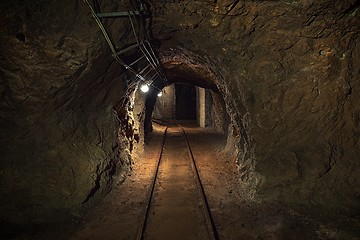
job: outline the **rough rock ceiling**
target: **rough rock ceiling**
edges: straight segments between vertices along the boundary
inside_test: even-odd
[[[236,150],[236,164],[241,185],[252,199],[282,201],[292,204],[316,205],[358,214],[359,208],[360,105],[359,100],[360,32],[359,1],[300,0],[296,1],[149,1],[153,11],[153,34],[159,45],[158,52],[171,79],[193,79],[197,84],[219,90],[224,99],[227,111],[231,118],[231,132]],[[78,213],[83,208],[81,204],[93,190],[100,187],[92,199],[94,203],[110,190],[114,182],[121,181],[131,166],[130,150],[135,142],[135,135],[143,133],[136,124],[143,121],[141,111],[137,120],[127,99],[128,93],[124,71],[115,64],[99,30],[83,2],[70,0],[60,1],[21,0],[1,3],[0,69],[1,163],[1,217],[14,222],[42,222],[51,220],[55,211],[61,220]],[[130,27],[109,21],[109,27],[119,31],[117,37],[125,39]],[[119,2],[105,0],[103,4],[114,11],[120,9]],[[178,49],[174,56],[165,53],[172,49]]]

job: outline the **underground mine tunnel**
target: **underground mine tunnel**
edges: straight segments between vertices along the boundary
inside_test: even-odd
[[[14,0],[1,2],[0,71],[1,114],[0,163],[0,238],[5,239],[343,239],[360,239],[360,13],[358,0],[216,0],[133,0],[129,1],[101,0],[96,1],[76,0]],[[180,198],[191,193],[197,196],[188,207],[183,207],[191,198]],[[162,229],[174,220],[177,230]],[[191,215],[198,212],[203,216],[196,220]],[[144,84],[149,87],[147,92],[140,91]],[[157,168],[159,181],[153,180]],[[168,206],[156,212],[155,207]]]

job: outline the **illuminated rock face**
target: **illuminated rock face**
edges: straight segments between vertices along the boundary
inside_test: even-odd
[[[230,118],[228,148],[234,151],[241,187],[249,197],[259,200],[279,200],[294,204],[317,205],[344,210],[359,209],[360,194],[359,139],[360,106],[359,102],[360,56],[359,33],[360,27],[359,2],[354,0],[336,1],[293,1],[170,1],[149,1],[153,14],[153,34],[159,44],[158,52],[170,80],[178,79],[217,91],[222,97]],[[109,49],[83,1],[53,1],[43,2],[30,0],[1,3],[0,69],[1,115],[0,163],[1,219],[15,222],[34,222],[57,221],[79,213],[83,206],[93,205],[117,182],[122,181],[131,167],[131,151],[143,135],[142,125],[144,100],[141,95],[123,102],[123,96],[133,89],[127,89],[125,73],[112,58]],[[120,36],[128,33],[128,26],[113,23],[112,28],[118,30]],[[116,3],[111,3],[108,8],[117,9]],[[135,109],[130,102],[135,99]]]
[[[2,5],[0,86],[1,96],[1,164],[1,210],[0,217],[4,220],[24,223],[33,222],[58,221],[79,213],[83,206],[92,205],[111,189],[113,184],[122,180],[131,166],[130,154],[136,132],[130,106],[120,104],[127,90],[124,85],[124,76],[118,64],[113,61],[106,44],[86,5],[81,1],[51,2],[27,1],[13,1]]]
[[[197,1],[176,1],[172,3],[154,1],[154,34],[162,43],[163,49],[170,49],[178,46],[202,59],[204,65],[214,69],[219,80],[215,83],[223,94],[233,125],[233,134],[238,152],[237,158],[240,177],[250,196],[258,200],[271,199],[303,204],[313,204],[342,209],[359,208],[359,141],[359,61],[360,41],[358,33],[360,24],[359,3],[355,1],[218,1],[213,4]],[[196,58],[182,53],[172,58],[173,65],[171,69],[180,70],[192,65],[192,70],[202,69],[196,65]]]

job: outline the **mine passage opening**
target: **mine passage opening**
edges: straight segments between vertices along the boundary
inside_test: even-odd
[[[192,84],[177,82],[163,88],[161,96],[155,99],[153,108],[149,107],[150,111],[152,109],[151,119],[166,121],[185,121],[194,123],[197,127],[204,128],[211,128],[219,132],[226,134],[226,130],[228,129],[229,117],[226,111],[224,99],[220,93],[208,88]]]
[[[191,85],[179,84],[175,84],[175,119],[178,120],[197,120],[197,97],[196,90],[195,86]]]

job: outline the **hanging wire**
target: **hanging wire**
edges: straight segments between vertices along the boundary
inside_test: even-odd
[[[138,9],[132,0],[130,0],[130,5],[131,3],[133,10],[127,11],[131,26],[134,35],[139,48],[143,56],[147,61],[150,65],[152,69],[150,69],[156,72],[156,73],[150,80],[146,80],[145,76],[152,71],[148,71],[145,75],[142,75],[143,71],[139,72],[132,67],[131,65],[135,64],[137,61],[129,65],[124,62],[119,56],[121,51],[117,52],[112,40],[111,41],[110,35],[106,29],[97,13],[89,2],[88,0],[83,0],[88,6],[105,39],[109,46],[113,56],[117,62],[130,72],[134,74],[137,80],[133,84],[137,84],[141,81],[145,83],[149,81],[151,86],[161,91],[157,86],[153,85],[154,81],[156,81],[152,79],[157,76],[163,81],[166,86],[167,80],[163,72],[159,61],[154,52],[150,43],[146,28],[146,27],[141,20],[144,19],[143,8],[144,8],[143,4],[139,0],[140,9]],[[100,8],[97,0],[93,0],[94,6],[100,14]],[[136,15],[138,12],[139,18]],[[137,27],[138,31],[135,31]]]
[[[140,31],[140,29],[144,29],[145,32],[144,37],[146,37],[146,29],[142,27],[141,21],[138,21],[136,17],[133,13],[133,11],[132,11],[130,12],[129,13],[129,18],[133,31],[134,34],[136,38],[136,40],[139,45],[139,47],[143,54],[156,72],[157,72],[160,77],[161,75],[161,73],[159,63],[156,57],[154,59],[154,55],[152,55],[146,47],[143,39],[141,39],[141,35],[139,38],[138,33],[139,35],[141,34],[139,33],[144,31]],[[136,20],[137,24],[139,27],[139,32],[137,33],[135,29],[134,23],[132,19],[133,18]],[[137,9],[134,10],[139,12],[141,12]],[[141,40],[139,40],[140,37]]]

